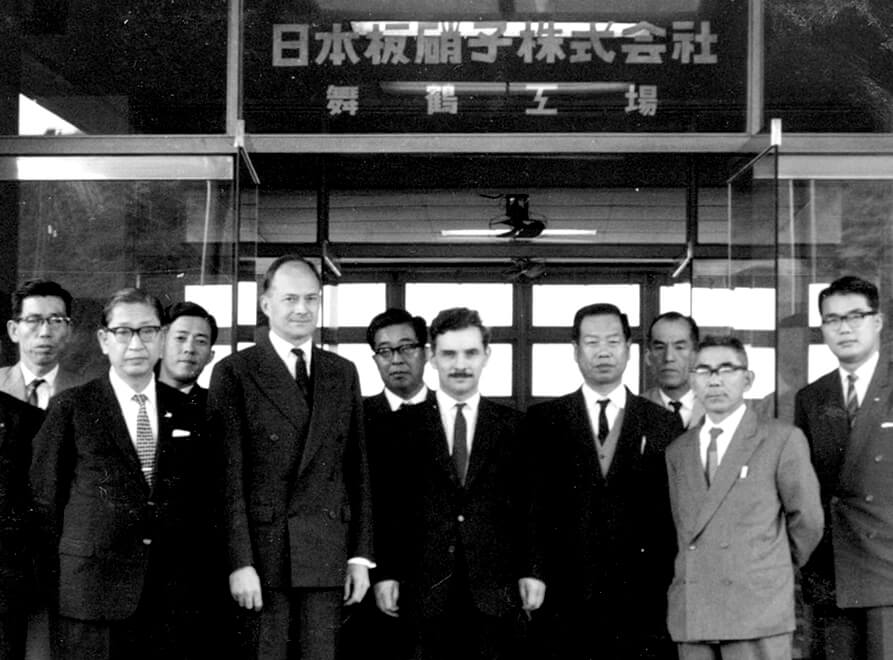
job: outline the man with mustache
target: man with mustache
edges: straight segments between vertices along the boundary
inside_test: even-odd
[[[190,302],[180,302],[168,307],[162,355],[159,365],[159,380],[164,383],[182,392],[195,405],[197,410],[203,415],[207,398],[207,390],[198,385],[197,381],[203,370],[213,359],[214,355],[213,347],[219,334],[216,319],[200,305]]]
[[[527,536],[530,474],[520,440],[520,414],[481,396],[477,388],[490,354],[489,335],[477,312],[463,307],[441,311],[431,323],[431,365],[438,373],[439,387],[435,400],[406,408],[395,415],[392,432],[376,439],[382,454],[380,478],[376,484],[377,548],[379,562],[374,589],[378,606],[385,614],[407,618],[416,630],[416,658],[426,660],[505,658],[512,642],[513,622],[523,609],[530,612],[542,605],[546,587],[539,574],[538,555]]]
[[[689,371],[692,366],[699,340],[699,329],[694,319],[674,311],[659,314],[652,322],[647,332],[645,361],[653,373],[658,385],[642,393],[643,397],[671,411],[679,417],[684,428],[696,427],[704,417],[704,406],[696,399],[689,383]]]
[[[669,504],[664,456],[665,447],[683,430],[676,415],[630,392],[621,382],[630,354],[631,332],[627,317],[613,304],[599,303],[580,308],[574,317],[572,338],[575,359],[585,382],[582,387],[571,394],[530,407],[525,424],[530,444],[536,448],[537,466],[541,473],[536,500],[540,520],[536,528],[547,542],[546,579],[550,586],[549,609],[554,613],[556,656],[563,660],[651,658],[676,657],[666,626],[666,591],[672,577],[675,535]]]

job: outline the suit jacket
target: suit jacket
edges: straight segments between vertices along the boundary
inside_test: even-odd
[[[343,586],[347,560],[352,557],[372,558],[371,491],[363,424],[362,401],[357,373],[353,363],[330,352],[314,348],[311,362],[312,406],[308,406],[296,384],[265,333],[254,346],[227,357],[214,367],[208,399],[210,431],[223,451],[224,500],[222,505],[230,571],[250,565],[256,568],[263,586],[279,588],[294,587],[333,588]]]
[[[705,413],[703,406],[696,398],[692,408],[692,416],[687,428],[693,428],[699,425],[703,420]],[[668,410],[665,405],[661,396],[659,387],[654,387],[642,393],[642,397]]]
[[[430,618],[445,612],[452,583],[463,566],[474,604],[482,613],[497,616],[507,613],[518,604],[517,580],[526,576],[539,577],[539,571],[525,542],[527,515],[524,487],[526,471],[519,430],[520,413],[481,397],[464,487],[460,482],[453,465],[437,402],[430,401],[396,412],[391,433],[375,440],[384,447],[386,479],[378,482],[376,511],[380,532],[376,537],[379,563],[375,580],[394,579],[400,582],[400,609],[413,617]]]
[[[674,641],[738,640],[766,637],[795,630],[793,561],[802,566],[821,538],[823,521],[818,482],[809,459],[808,447],[801,431],[788,424],[759,417],[749,408],[738,426],[708,490],[699,449],[699,428],[691,429],[671,444],[666,454],[671,501],[679,549],[675,564],[675,575],[669,591],[668,624]]]
[[[157,381],[158,435],[154,484],[152,488],[145,479],[123,415],[107,375],[53,397],[46,420],[34,441],[31,481],[40,538],[44,582],[54,588],[60,615],[86,620],[121,620],[133,614],[141,600],[150,566],[157,582],[150,585],[165,593],[170,602],[187,604],[193,596],[192,578],[207,559],[199,551],[207,534],[207,453],[185,409],[182,394]]]
[[[4,392],[22,401],[26,401],[26,384],[20,367],[18,363],[14,365],[0,368],[0,392]],[[60,367],[54,385],[55,395],[82,383],[83,379],[76,373]]]
[[[682,430],[676,415],[627,391],[627,401],[616,451],[607,476],[602,475],[595,447],[595,436],[587,414],[582,389],[568,395],[530,407],[525,424],[543,476],[535,502],[541,519],[537,528],[548,545],[546,580],[553,600],[563,610],[577,610],[585,603],[597,611],[623,617],[638,630],[665,630],[666,589],[671,579],[675,540],[667,490],[664,450]]]
[[[40,427],[43,416],[43,412],[4,393],[0,393],[0,614],[18,611],[23,613],[34,597],[35,587],[32,566],[32,548],[28,521],[30,506],[30,494],[28,484],[28,473],[31,456],[32,439]]]
[[[893,366],[888,355],[882,353],[864,399],[850,431],[838,371],[827,374],[798,392],[795,401],[795,422],[804,432],[810,444],[813,463],[819,478],[829,531],[802,573],[804,594],[812,603],[836,603],[841,607],[893,606],[893,452],[889,449],[893,443]]]

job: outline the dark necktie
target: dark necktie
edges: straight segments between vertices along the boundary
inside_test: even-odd
[[[858,376],[854,374],[848,374],[847,379],[848,383],[846,399],[846,405],[848,420],[851,427],[859,408],[858,399],[856,392],[855,383],[858,378]]]
[[[464,485],[468,461],[467,426],[465,418],[462,410],[466,403],[457,403],[453,437],[453,449],[452,456],[455,469],[461,484]]]
[[[144,477],[151,488],[153,484],[155,461],[155,448],[156,444],[153,436],[151,426],[146,407],[147,396],[143,394],[134,394],[132,398],[138,405],[136,442],[135,446]]]
[[[705,475],[708,487],[711,485],[714,479],[718,466],[717,438],[723,431],[718,427],[714,427],[709,430],[710,440],[708,445],[707,452]]]
[[[295,376],[296,382],[304,397],[308,402],[311,398],[310,382],[303,349],[295,348],[291,351],[296,355]]]
[[[41,378],[35,378],[26,386],[26,402],[31,405],[37,407],[39,406],[38,389],[41,384],[45,382],[45,380]]]
[[[674,413],[678,418],[682,428],[685,428],[686,426],[684,419],[681,413],[682,403],[676,400],[670,400],[669,405],[673,410]]]
[[[610,399],[604,399],[596,401],[600,407],[598,419],[598,427],[597,438],[599,443],[603,445],[609,433],[609,430],[606,412],[607,405],[610,403]]]

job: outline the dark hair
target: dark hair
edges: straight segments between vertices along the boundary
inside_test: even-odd
[[[489,344],[491,334],[489,328],[484,326],[478,312],[464,307],[458,307],[440,311],[432,321],[430,327],[430,338],[432,349],[435,345],[437,337],[449,331],[460,330],[471,327],[478,328],[481,333],[483,346],[486,348]]]
[[[61,298],[64,304],[66,316],[71,316],[71,311],[72,297],[70,293],[55,281],[40,279],[33,279],[27,281],[12,293],[11,299],[12,305],[12,314],[14,318],[18,318],[21,313],[24,301],[27,297],[47,297],[51,296]]]
[[[170,325],[179,318],[184,316],[201,318],[207,322],[210,328],[210,344],[215,345],[218,335],[218,327],[215,318],[204,308],[196,303],[185,301],[175,303],[167,308],[166,313],[165,325]]]
[[[385,311],[375,316],[370,323],[366,331],[366,341],[373,350],[375,349],[375,337],[378,331],[386,327],[397,325],[411,325],[416,336],[418,342],[423,345],[427,344],[428,334],[427,324],[421,316],[413,316],[404,309],[390,308]]]
[[[612,304],[608,303],[596,303],[579,308],[574,317],[572,333],[572,339],[575,343],[579,341],[580,333],[580,328],[584,318],[591,316],[610,315],[618,317],[621,323],[625,340],[628,341],[631,339],[631,331],[628,318],[619,308]]]
[[[700,340],[700,331],[698,326],[692,317],[684,315],[675,311],[669,311],[656,316],[648,327],[646,338],[646,347],[650,347],[652,339],[652,334],[654,326],[659,322],[664,320],[669,321],[681,321],[688,324],[690,337],[693,345],[697,346]]]
[[[121,289],[115,292],[104,306],[101,313],[100,326],[107,328],[109,318],[117,305],[124,304],[143,304],[152,307],[157,315],[161,326],[166,324],[163,306],[158,298],[140,289],[130,287]]]
[[[291,254],[287,254],[279,257],[273,261],[265,272],[262,288],[262,293],[266,293],[270,286],[273,278],[281,266],[288,263],[297,263],[304,264],[314,275],[319,285],[320,289],[322,288],[322,281],[319,273],[314,265],[306,259],[300,256]]]
[[[737,337],[729,335],[708,335],[702,340],[698,346],[698,352],[706,348],[713,347],[721,347],[733,349],[743,362],[743,366],[748,366],[748,358],[746,350],[742,342]]]
[[[877,287],[872,283],[864,279],[854,276],[844,276],[834,281],[826,288],[820,292],[818,299],[819,312],[822,313],[822,306],[824,301],[829,297],[833,295],[845,295],[850,294],[861,295],[865,297],[872,311],[878,311],[879,307],[879,296]]]

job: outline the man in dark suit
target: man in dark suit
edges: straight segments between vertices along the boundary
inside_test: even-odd
[[[795,403],[795,423],[803,430],[811,446],[812,458],[820,481],[827,533],[802,573],[804,596],[813,609],[813,658],[878,660],[893,657],[893,532],[893,380],[893,370],[888,353],[880,350],[883,322],[876,285],[861,278],[848,276],[836,280],[818,295],[824,341],[840,362],[838,368],[797,392]]]
[[[375,504],[381,531],[378,535],[380,567],[376,570],[375,594],[379,608],[388,615],[407,617],[418,629],[417,659],[506,658],[520,608],[531,612],[540,606],[546,593],[534,553],[529,550],[526,486],[530,485],[520,438],[519,413],[479,396],[478,383],[489,356],[489,334],[477,312],[461,307],[440,312],[431,324],[431,364],[438,373],[440,387],[435,400],[400,410],[388,437],[375,440],[388,443],[382,465],[385,471],[380,501]]]
[[[271,330],[260,336],[255,346],[223,359],[213,371],[208,400],[210,432],[222,445],[224,478],[224,524],[229,562],[231,595],[240,606],[255,613],[248,617],[256,641],[251,655],[267,660],[294,656],[322,660],[335,657],[342,605],[360,602],[369,586],[368,569],[373,565],[370,481],[364,437],[362,403],[357,373],[353,363],[312,345],[320,308],[321,282],[312,264],[291,254],[274,261],[266,272],[260,304]]]
[[[205,559],[196,551],[207,532],[204,524],[210,487],[205,478],[207,452],[201,444],[180,394],[155,380],[153,369],[161,350],[163,313],[159,300],[137,289],[124,289],[114,294],[103,310],[97,339],[111,366],[108,374],[53,397],[45,422],[34,441],[31,482],[41,542],[40,555],[44,584],[50,587],[55,616],[54,635],[56,657],[74,659],[185,657],[182,640],[190,621],[185,615],[195,594],[193,579]]]
[[[166,310],[167,321],[161,358],[158,367],[158,376],[160,381],[180,391],[203,412],[207,401],[207,390],[198,385],[197,381],[204,369],[214,358],[213,347],[218,337],[218,328],[215,318],[200,305],[188,301],[176,303]]]
[[[700,424],[704,416],[704,407],[695,397],[689,383],[689,374],[699,341],[699,329],[694,319],[674,311],[659,314],[652,322],[647,332],[645,362],[652,371],[657,382],[656,386],[642,393],[643,397],[673,412],[678,415],[684,428],[693,428]]]
[[[0,393],[0,658],[19,660],[25,659],[25,642],[29,613],[38,602],[31,558],[33,549],[30,544],[28,521],[30,505],[30,494],[28,486],[28,473],[31,456],[32,439],[40,427],[44,414],[35,407],[26,404],[5,393]]]
[[[19,346],[19,360],[15,365],[0,368],[0,391],[45,410],[50,397],[83,381],[77,374],[60,366],[60,360],[71,337],[71,294],[56,282],[45,280],[30,280],[12,293],[13,318],[7,322],[7,329],[10,339]]]
[[[823,520],[818,481],[810,461],[808,445],[800,430],[788,424],[761,416],[745,403],[744,394],[754,382],[744,347],[736,337],[708,337],[700,344],[692,374],[693,389],[706,411],[705,423],[676,439],[666,451],[671,504],[676,525],[678,546],[674,578],[669,591],[669,631],[678,645],[680,660],[726,658],[783,660],[792,658],[792,633],[795,628],[794,597],[794,565],[803,566],[822,536]]]
[[[585,381],[581,389],[560,398],[530,407],[525,425],[543,473],[536,500],[542,523],[537,527],[548,543],[547,576],[550,609],[557,610],[558,631],[553,634],[561,660],[591,658],[617,659],[675,657],[675,652],[666,629],[666,591],[671,578],[675,551],[675,535],[669,504],[663,450],[683,430],[676,415],[630,392],[621,382],[630,353],[631,335],[627,317],[613,304],[593,304],[576,311],[572,336],[576,361]]]

